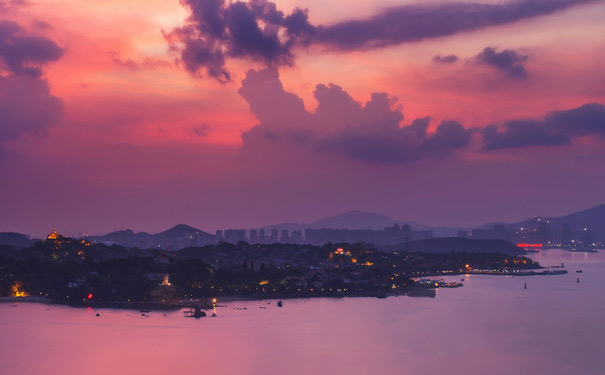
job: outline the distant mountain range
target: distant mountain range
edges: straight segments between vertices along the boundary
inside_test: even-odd
[[[163,232],[152,234],[145,232],[134,232],[131,230],[123,230],[109,233],[105,235],[97,236],[85,236],[86,239],[93,242],[99,242],[109,244],[113,243],[127,247],[149,248],[178,249],[193,246],[201,246],[216,243],[215,236],[196,228],[183,224],[179,224]]]
[[[193,246],[200,246],[216,243],[216,236],[199,229],[183,224],[179,224],[163,232],[152,234],[145,232],[135,232],[131,230],[120,230],[103,235],[83,237],[90,241],[121,245],[127,247],[150,248],[177,249]],[[290,231],[297,230],[330,228],[335,229],[366,229],[379,230],[396,224],[400,225],[407,224],[414,230],[432,230],[435,237],[453,237],[460,228],[452,227],[431,227],[413,222],[403,222],[384,215],[359,211],[353,211],[320,219],[307,224],[293,223],[284,223],[262,227],[267,231],[274,229],[282,230],[286,229]],[[510,229],[533,226],[538,219],[548,221],[550,226],[560,226],[567,223],[573,230],[579,230],[585,227],[590,228],[598,237],[605,232],[605,203],[592,208],[559,217],[542,217],[529,219],[518,223],[509,223],[493,222],[477,228],[490,228],[497,224],[501,224]],[[16,247],[23,247],[31,245],[35,241],[20,233],[8,232],[0,233],[0,245],[8,245]]]
[[[486,229],[491,228],[495,225],[499,224],[511,229],[525,227],[529,227],[539,219],[542,221],[547,221],[550,225],[557,226],[564,224],[568,224],[574,231],[585,227],[590,228],[593,230],[598,230],[605,227],[605,204],[601,204],[594,207],[559,217],[552,217],[538,216],[521,222],[513,223],[494,222],[480,226],[479,229]]]
[[[331,228],[332,229],[365,229],[380,230],[387,227],[391,227],[396,224],[401,225],[407,224],[414,230],[433,230],[435,236],[441,237],[457,235],[455,233],[463,228],[449,227],[431,227],[417,223],[413,221],[407,222],[397,220],[385,215],[356,210],[345,213],[320,219],[307,224],[295,223],[284,223],[262,227],[267,231],[274,229],[291,231],[296,230]]]
[[[29,239],[26,235],[20,233],[12,232],[2,232],[0,235],[0,245],[6,245],[13,246],[18,248],[30,246],[34,244],[36,240]]]

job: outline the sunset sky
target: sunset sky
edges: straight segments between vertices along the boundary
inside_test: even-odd
[[[207,231],[231,227],[249,228],[289,221],[304,222],[357,209],[430,225],[473,226],[492,221],[514,221],[537,215],[558,216],[605,202],[605,2],[596,0],[439,1],[429,0],[292,0],[233,2],[218,0],[19,0],[0,0],[0,231],[15,231],[40,236],[54,229],[67,234],[100,234],[120,228],[157,232],[182,222]]]

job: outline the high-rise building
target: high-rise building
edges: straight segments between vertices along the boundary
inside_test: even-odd
[[[277,243],[278,241],[278,229],[272,229],[271,231],[271,235],[269,241],[271,243]]]
[[[249,241],[251,244],[255,244],[259,243],[258,235],[258,231],[255,229],[250,229],[249,234]]]
[[[241,241],[246,241],[245,229],[228,229],[224,231],[224,241],[227,242],[231,243],[236,244]]]
[[[282,232],[280,240],[281,243],[289,243],[290,241],[289,231],[287,229],[283,229]]]

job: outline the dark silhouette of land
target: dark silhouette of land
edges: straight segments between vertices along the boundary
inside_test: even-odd
[[[332,296],[384,296],[396,294],[425,295],[419,288],[435,288],[434,283],[422,284],[412,280],[418,277],[452,275],[477,271],[486,273],[518,275],[518,271],[526,271],[541,267],[529,258],[508,254],[464,251],[465,244],[472,247],[473,240],[457,241],[458,250],[442,252],[448,249],[447,241],[438,241],[434,243],[436,252],[431,252],[433,242],[409,243],[409,247],[429,252],[403,251],[385,252],[366,244],[327,244],[323,246],[285,244],[251,245],[245,242],[185,248],[179,251],[168,251],[157,249],[128,248],[116,245],[95,244],[86,240],[69,238],[53,232],[45,240],[21,249],[6,247],[0,248],[0,296],[47,298],[51,301],[79,306],[108,306],[138,308],[179,307],[218,297],[249,298],[278,298]]]

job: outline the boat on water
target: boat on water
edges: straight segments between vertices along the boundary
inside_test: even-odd
[[[203,311],[202,310],[200,305],[198,304],[193,308],[189,310],[184,311],[184,315],[185,317],[194,318],[199,318],[207,316],[205,315],[207,314]]]
[[[576,270],[576,273],[582,273],[584,272],[580,269],[581,270]]]
[[[439,283],[438,287],[439,286],[441,288],[455,288],[463,286],[463,284],[459,282],[457,282],[453,281],[455,282],[443,283]]]

